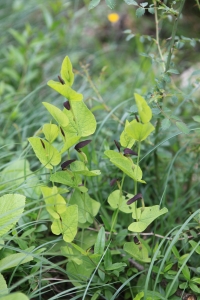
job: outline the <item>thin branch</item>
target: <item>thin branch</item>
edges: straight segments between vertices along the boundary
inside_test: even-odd
[[[151,232],[149,233],[140,233],[140,235],[145,236],[153,236],[164,239],[169,240],[173,240],[173,237],[167,237]],[[186,237],[188,238],[180,238],[177,240],[182,240],[191,239],[195,237],[192,235],[188,236]],[[93,228],[89,227],[86,229],[97,232],[100,230],[98,229]],[[137,235],[135,233],[134,234],[130,234],[126,235],[129,237]],[[107,235],[109,235],[112,233],[108,231],[105,231],[106,236]],[[117,235],[119,234],[115,232],[111,234]],[[200,235],[200,231],[198,234],[197,232],[197,236]]]
[[[167,72],[169,70],[171,61],[171,58],[173,50],[174,43],[175,39],[175,34],[176,36],[178,22],[181,15],[181,13],[185,3],[185,0],[182,0],[182,1],[179,8],[178,15],[175,19],[173,27],[172,32],[171,40],[169,48],[169,52],[167,60],[165,72]]]

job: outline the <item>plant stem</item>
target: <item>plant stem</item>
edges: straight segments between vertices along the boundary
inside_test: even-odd
[[[177,29],[178,22],[184,5],[185,4],[185,0],[182,0],[182,1],[179,8],[178,15],[175,19],[172,31],[171,41],[170,43],[168,56],[165,70],[165,73],[169,70],[170,66],[171,60],[173,49],[175,38],[176,33]]]
[[[155,17],[155,21],[156,33],[156,42],[160,56],[160,57],[162,61],[163,72],[164,70],[165,72],[165,64],[161,49],[160,45],[159,34],[159,26],[157,10],[157,4],[156,0],[154,0]]]
[[[138,142],[138,154],[137,158],[136,173],[136,180],[134,181],[135,183],[134,195],[138,194],[137,193],[137,176],[139,163],[140,153],[141,147],[140,149],[141,144],[142,143]],[[137,200],[135,203],[135,209],[136,221],[138,221],[137,208]]]

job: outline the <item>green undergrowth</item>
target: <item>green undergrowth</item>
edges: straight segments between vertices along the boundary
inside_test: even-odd
[[[0,198],[0,300],[52,299],[102,299],[111,300],[118,299],[153,300],[200,299],[199,236],[200,211],[199,206],[199,135],[200,126],[199,85],[199,63],[192,60],[198,53],[199,40],[194,29],[193,36],[184,25],[188,19],[187,4],[182,1],[154,1],[144,2],[125,0],[120,3],[114,0],[70,1],[14,1],[1,3],[2,14],[0,35],[2,64],[0,90],[1,116],[0,120],[1,128],[0,145],[1,149]],[[196,10],[200,6],[196,0]]]

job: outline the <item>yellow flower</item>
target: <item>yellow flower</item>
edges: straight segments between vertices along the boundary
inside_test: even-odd
[[[116,23],[119,19],[119,15],[116,13],[112,13],[107,16],[109,21],[112,23]]]

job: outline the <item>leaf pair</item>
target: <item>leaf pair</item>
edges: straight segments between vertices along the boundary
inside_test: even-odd
[[[110,161],[127,175],[134,180],[143,183],[145,183],[146,182],[142,180],[142,171],[139,166],[135,165],[130,157],[125,157],[122,153],[118,153],[112,150],[107,150],[104,152],[107,157],[109,157]]]
[[[68,56],[67,55],[63,61],[61,68],[61,75],[60,82],[57,82],[52,80],[48,81],[48,83],[47,84],[52,88],[65,97],[69,100],[74,101],[82,101],[83,97],[83,95],[74,91],[71,87],[74,81],[74,74],[72,69],[72,65],[70,60]]]
[[[44,185],[41,189],[46,204],[46,208],[49,213],[52,217],[53,221],[51,227],[52,232],[57,235],[62,234],[63,236],[64,241],[69,242],[71,242],[74,238],[77,232],[78,222],[78,209],[77,205],[73,205],[67,206],[67,204],[63,197],[58,193],[58,191],[57,187],[50,188],[45,186]]]

